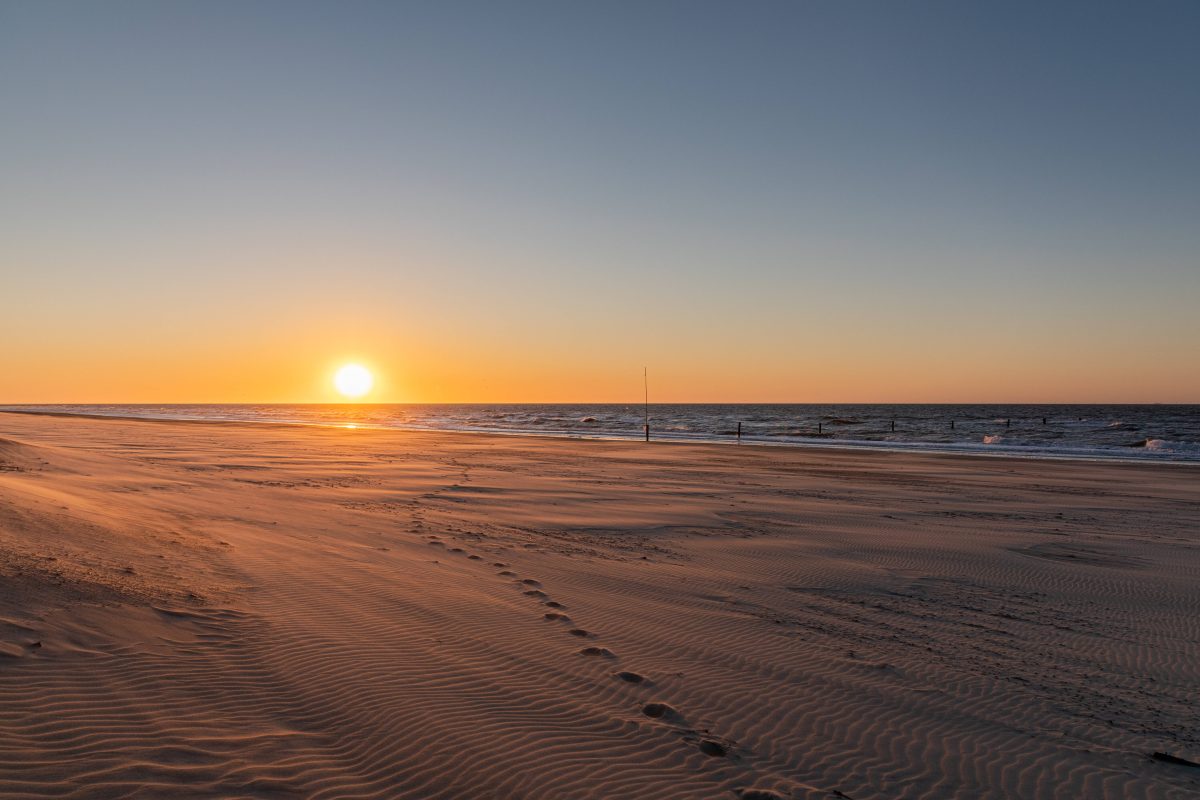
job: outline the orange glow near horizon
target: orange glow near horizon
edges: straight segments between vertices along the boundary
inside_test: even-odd
[[[161,353],[149,349],[107,353],[89,351],[48,353],[30,350],[8,359],[0,379],[0,405],[26,403],[404,403],[641,402],[641,362],[632,347],[576,361],[557,353],[506,357],[501,348],[478,347],[475,354],[430,346],[389,358],[353,359],[289,348],[278,356],[268,348],[243,350],[236,360],[214,351]],[[663,346],[648,361],[651,402],[851,403],[1034,402],[1194,402],[1200,391],[1195,381],[1182,381],[1172,392],[1159,380],[1155,363],[1113,353],[1124,363],[1122,380],[1114,381],[1110,372],[1069,354],[1038,360],[1014,358],[989,361],[974,357],[968,348],[945,343],[898,356],[888,351],[765,353],[750,358],[712,346],[708,358],[672,357]],[[340,390],[335,376],[349,363],[366,365],[373,384],[357,396]]]
[[[388,297],[355,298],[356,313],[330,316],[326,299],[289,286],[267,313],[234,295],[138,307],[90,304],[71,297],[55,307],[26,302],[0,318],[0,404],[81,403],[347,403],[333,381],[339,368],[362,364],[373,376],[372,389],[356,403],[640,403],[643,363],[649,367],[651,402],[842,403],[1057,403],[1193,403],[1200,399],[1200,372],[1179,369],[1194,357],[1187,316],[1169,315],[1134,332],[1122,320],[1097,331],[1064,316],[1045,323],[1008,318],[997,310],[961,307],[913,317],[904,309],[872,307],[870,326],[806,296],[682,304],[648,297],[624,308],[601,287],[571,307],[548,302],[519,312],[483,293],[406,298],[400,315]]]

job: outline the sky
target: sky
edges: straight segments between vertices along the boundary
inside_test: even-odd
[[[676,402],[1200,402],[1200,4],[1192,2],[442,2],[0,1],[0,403],[335,402],[332,374],[342,363],[363,363],[376,377],[371,402],[621,402],[641,399],[643,366],[650,371],[653,400]]]

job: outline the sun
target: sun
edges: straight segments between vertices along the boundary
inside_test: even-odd
[[[357,364],[348,364],[339,369],[334,378],[334,384],[337,390],[343,395],[350,398],[357,398],[366,394],[372,387],[374,381],[370,372],[362,366]]]

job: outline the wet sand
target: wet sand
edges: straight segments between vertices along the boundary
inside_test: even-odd
[[[0,413],[0,797],[754,798],[1190,798],[1200,796],[1200,768],[1153,758],[1155,752],[1200,762],[1200,467],[1180,465],[1113,464],[868,452],[73,418]]]

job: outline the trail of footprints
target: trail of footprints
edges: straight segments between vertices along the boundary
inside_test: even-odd
[[[642,705],[641,714],[670,726],[687,742],[704,754],[715,758],[732,757],[736,743],[710,733],[706,730],[698,730],[687,726],[685,717],[671,705],[661,702],[647,702]],[[598,639],[599,635],[580,627],[575,627],[572,618],[564,612],[567,607],[550,597],[539,580],[528,578],[522,578],[505,562],[494,562],[490,565],[497,569],[497,576],[510,580],[526,596],[536,600],[545,608],[550,610],[543,613],[544,620],[570,626],[566,631],[568,635],[587,640]],[[609,648],[598,645],[588,645],[579,650],[579,656],[619,660],[618,656]],[[613,672],[613,678],[629,684],[653,686],[653,682],[640,673],[624,670]],[[482,557],[457,546],[449,547],[438,536],[431,536],[428,545],[445,548],[446,552],[464,556],[469,560],[482,561]]]

